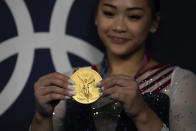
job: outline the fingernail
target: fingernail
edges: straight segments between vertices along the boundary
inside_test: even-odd
[[[102,91],[99,95],[100,97],[104,95],[103,94]]]
[[[93,86],[98,87],[102,84],[99,82],[98,82]]]
[[[65,99],[71,99],[71,97],[69,96],[65,96]]]
[[[75,83],[73,80],[69,79],[68,78],[68,82],[72,84],[76,84]]]
[[[69,96],[71,96],[75,95],[75,92],[71,91],[69,91]]]
[[[102,93],[102,89],[100,87],[99,92]]]
[[[69,85],[66,87],[71,90],[74,90],[75,88],[73,86]]]
[[[101,90],[104,91],[104,87],[101,87]]]

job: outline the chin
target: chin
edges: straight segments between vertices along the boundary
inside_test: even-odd
[[[114,50],[115,49],[111,50],[108,52],[114,55],[114,56],[121,57],[126,57],[130,55],[131,53],[131,51],[129,51],[121,49],[116,49]]]
[[[110,48],[109,53],[110,53],[117,57],[126,58],[132,56],[132,55],[140,50],[144,50],[143,49],[142,47],[144,46],[136,46],[134,47],[122,47],[124,48],[117,47],[119,48],[115,47],[116,48],[112,47],[114,48]]]

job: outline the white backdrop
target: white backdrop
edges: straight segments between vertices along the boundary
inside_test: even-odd
[[[33,82],[39,78],[34,76],[40,76],[40,72],[35,70],[33,72],[38,75],[32,76],[32,72],[34,64],[36,50],[43,50],[48,49],[50,54],[51,62],[52,66],[54,67],[54,71],[61,72],[61,73],[69,71],[73,67],[73,63],[70,62],[71,56],[69,57],[68,53],[78,57],[81,61],[85,61],[90,64],[94,64],[100,61],[103,55],[101,51],[87,41],[77,37],[69,35],[65,32],[66,30],[70,12],[74,3],[74,0],[60,0],[54,1],[49,20],[48,31],[35,31],[34,24],[32,20],[31,10],[29,6],[33,6],[22,0],[6,0],[0,3],[7,6],[6,9],[10,11],[10,17],[13,17],[13,22],[16,28],[17,34],[16,36],[5,39],[1,39],[0,46],[0,64],[5,65],[4,63],[15,65],[11,68],[8,66],[2,66],[4,69],[4,73],[0,73],[0,77],[3,78],[7,70],[12,70],[11,74],[6,81],[3,87],[1,87],[0,98],[0,108],[1,122],[2,120],[1,126],[5,131],[10,130],[18,128],[17,130],[25,130],[28,125],[32,116],[34,110],[32,105],[34,105],[33,94],[32,88]],[[36,65],[38,69],[38,67],[48,68],[47,65],[41,65],[45,60],[44,56],[42,59],[39,55],[37,60],[40,64]],[[16,102],[21,99],[29,99],[28,102]],[[8,59],[15,56],[15,63]],[[25,88],[30,89],[28,93],[24,92]],[[79,60],[74,62],[79,65]],[[12,127],[8,127],[8,125],[15,125]],[[42,73],[44,74],[51,72],[50,71]],[[37,11],[37,16],[41,13]],[[37,8],[32,7],[34,11]],[[30,78],[34,78],[34,80],[29,80]],[[8,32],[13,30],[7,29]],[[43,9],[39,11],[45,11]],[[28,84],[31,87],[27,87]],[[16,127],[16,122],[18,124]]]

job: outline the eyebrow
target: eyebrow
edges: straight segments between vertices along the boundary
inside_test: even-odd
[[[133,7],[131,8],[127,8],[127,11],[138,10],[144,11],[144,9],[139,7]]]
[[[104,2],[103,6],[110,7],[116,9],[117,9],[117,7],[113,5],[105,3]]]
[[[144,9],[140,7],[132,7],[125,9],[128,11],[139,10],[144,11]],[[113,5],[105,3],[104,2],[103,6],[110,7],[114,9],[117,9],[117,7]]]

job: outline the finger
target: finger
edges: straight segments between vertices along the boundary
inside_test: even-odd
[[[118,89],[120,88],[116,86],[112,88],[110,88],[108,89],[103,92],[104,96],[108,97],[112,99],[117,100],[121,102],[123,102],[123,100],[122,96],[123,96],[120,89]]]
[[[112,88],[108,88],[103,90],[103,92],[102,92],[104,96],[109,96],[115,93],[115,92],[119,92],[120,90],[118,86],[113,86]]]
[[[42,97],[43,101],[43,103],[46,103],[57,100],[65,100],[66,98],[64,95],[52,93],[53,94],[49,94]]]
[[[118,100],[124,103],[125,101],[129,101],[131,100],[136,96],[137,92],[137,91],[134,90],[136,89],[128,88],[123,88],[118,86],[114,86],[114,87],[106,89],[103,91],[103,95],[111,98],[114,99]]]
[[[69,79],[69,77],[63,74],[56,72],[52,73],[50,73],[39,78],[39,80],[43,80],[51,77],[55,77],[63,80],[68,79]]]
[[[118,76],[113,75],[111,76],[109,76],[102,80],[98,82],[93,86],[97,87],[101,87],[106,83],[111,82],[111,80],[112,80],[116,77]]]
[[[57,94],[66,95],[68,96],[70,93],[70,91],[74,91],[72,90],[67,88],[65,89],[66,88],[61,88],[54,86],[49,86],[44,88],[43,88],[38,91],[37,92],[38,95],[42,96],[53,93]]]
[[[66,88],[69,83],[67,80],[63,80],[55,77],[48,77],[50,78],[39,80],[37,83],[36,81],[35,88],[37,88],[51,86],[57,86],[62,88]]]
[[[63,81],[68,84],[72,85],[75,84],[69,77],[60,73],[56,72],[55,73],[51,73],[47,75],[43,76],[39,78],[38,83],[39,84],[43,81],[45,81],[51,79],[58,79]],[[47,85],[46,83],[45,85]],[[41,86],[43,86],[42,84]]]

